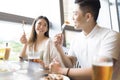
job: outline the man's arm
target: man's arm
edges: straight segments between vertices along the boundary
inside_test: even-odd
[[[55,62],[50,65],[51,72],[65,75],[69,77],[73,80],[92,80],[92,68],[62,68],[58,62]]]
[[[64,52],[63,47],[62,49],[63,39],[63,35],[61,34],[57,34],[54,38],[53,42],[54,42],[55,47],[58,52],[59,53],[62,60],[62,61],[66,67],[73,67],[76,62],[77,59],[75,57],[67,56]]]
[[[61,57],[63,64],[64,62],[65,67],[69,67],[70,68],[74,66],[77,60],[77,58],[75,57],[66,55],[63,50],[62,47],[60,47],[58,48],[57,46],[57,50]]]

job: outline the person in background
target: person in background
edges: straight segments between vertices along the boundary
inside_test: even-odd
[[[62,50],[63,35],[61,34],[57,34],[54,39],[54,43],[56,47],[57,50],[61,56],[64,63],[67,68],[65,68],[61,67],[58,61],[54,61],[50,66],[52,73],[56,73],[66,75],[70,77],[71,79],[76,80],[91,80],[92,78],[92,62],[93,56],[97,55],[110,56],[113,58],[114,63],[118,60],[118,56],[120,52],[120,35],[118,32],[102,27],[98,25],[96,20],[97,20],[99,14],[100,6],[101,8],[100,1],[98,0],[75,0],[75,8],[73,14],[74,28],[76,29],[80,29],[83,31],[81,32],[80,32],[76,38],[74,38],[70,46],[70,48],[68,52],[68,55],[65,55],[63,49]],[[78,61],[81,67],[82,68],[72,68],[76,62],[76,60]]]
[[[49,25],[49,21],[47,17],[45,16],[39,16],[39,17],[35,19],[32,26],[32,30],[29,38],[27,40],[25,32],[21,37],[20,40],[23,45],[24,43],[23,48],[20,54],[20,60],[28,59],[28,55],[29,51],[32,51],[32,49],[35,54],[41,54],[39,55],[40,59],[36,60],[36,59],[32,61],[37,62],[38,62],[42,64],[44,67],[44,62],[48,61],[48,63],[51,63],[54,58],[57,57],[57,58],[61,63],[63,66],[64,66],[61,61],[61,59],[57,53],[54,47],[53,42],[49,36],[49,30],[50,26]]]

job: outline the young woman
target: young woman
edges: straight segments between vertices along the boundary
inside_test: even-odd
[[[20,54],[20,59],[30,58],[30,55],[34,55],[33,54],[37,56],[33,56],[36,57],[38,56],[39,59],[32,59],[34,60],[32,61],[39,62],[44,65],[44,62],[46,65],[46,61],[48,65],[50,63],[54,60],[53,59],[57,57],[57,58],[61,63],[63,66],[64,66],[60,57],[58,53],[57,55],[57,52],[51,39],[50,37],[49,39],[49,21],[47,17],[43,16],[40,16],[34,20],[32,28],[31,34],[28,40],[27,39],[25,33],[24,33],[20,39],[21,43],[25,44],[24,45],[22,50]]]

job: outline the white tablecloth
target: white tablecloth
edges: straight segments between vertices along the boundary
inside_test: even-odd
[[[5,62],[5,64],[1,63],[5,66],[8,66],[9,69],[10,67],[13,71],[2,73],[1,71],[0,76],[0,80],[40,80],[41,76],[42,78],[43,76],[48,74],[48,71],[43,69],[41,65],[40,67],[40,64],[31,62],[30,63],[26,62],[16,62],[8,61],[10,62]],[[3,67],[2,65],[1,69]]]

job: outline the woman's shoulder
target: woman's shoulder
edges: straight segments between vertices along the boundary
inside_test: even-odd
[[[47,45],[52,43],[52,39],[51,38],[47,38],[45,44]]]
[[[46,39],[46,42],[51,42],[52,40],[50,37]]]

